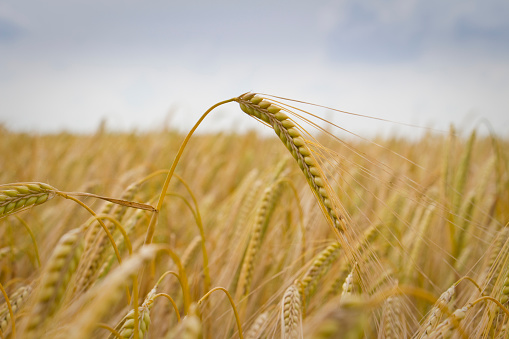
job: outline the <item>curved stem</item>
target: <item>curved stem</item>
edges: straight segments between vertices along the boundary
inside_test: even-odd
[[[179,150],[173,162],[162,189],[156,208],[156,212],[152,216],[149,226],[146,233],[145,244],[151,244],[153,236],[157,224],[158,212],[161,208],[163,204],[169,184],[174,172],[177,165],[189,140],[195,131],[208,114],[214,109],[219,106],[234,101],[238,98],[232,98],[227,100],[217,103],[209,108],[200,118],[190,131],[186,137],[181,145]]]
[[[57,191],[55,193],[63,198],[71,200],[77,203],[87,210],[90,214],[91,213],[101,226],[105,232],[114,250],[117,259],[120,265],[122,262],[121,258],[120,253],[110,232],[107,227],[101,219],[97,215],[93,210],[84,203],[77,199],[63,192]],[[129,290],[126,286],[126,292],[129,305],[131,298],[129,292]]]
[[[488,300],[493,302],[498,305],[507,316],[509,316],[509,311],[501,302],[496,299],[490,296],[484,296],[477,299],[471,303],[472,306],[484,300]]]
[[[430,302],[430,304],[435,304],[438,299],[431,293],[421,288],[403,285],[399,285],[387,291],[381,292],[373,297],[367,302],[373,307],[384,301],[390,296],[403,294],[408,295],[412,295],[426,301]]]
[[[107,214],[99,214],[93,217],[97,220],[102,219],[106,219],[113,223],[122,234],[125,242],[130,256],[133,252],[131,242],[125,229],[120,223],[118,220]]]
[[[468,276],[465,276],[460,279],[454,284],[455,287],[459,285],[463,280],[467,280],[471,282],[472,284],[476,286],[482,296],[483,292],[481,288],[477,283],[475,280]]]
[[[201,241],[201,246],[203,261],[204,286],[205,291],[210,289],[211,282],[209,270],[209,264],[207,251],[205,245],[205,235],[201,217],[199,213],[198,208],[195,200],[195,210],[191,205],[187,199],[183,196],[179,194],[173,193],[167,193],[167,195],[177,197],[183,200],[183,201],[192,213],[199,230]]]
[[[103,323],[100,323],[96,325],[99,327],[108,330],[111,334],[115,336],[116,338],[123,339],[119,333],[114,329],[112,328],[108,325]]]
[[[153,178],[153,177],[157,176],[161,174],[168,174],[169,170],[167,169],[162,169],[153,172],[149,174],[143,178],[137,181],[137,184],[141,184]]]
[[[164,277],[171,274],[175,276],[179,282],[182,287],[182,283],[180,277],[177,272],[173,271],[167,271],[163,273],[157,282],[155,286],[156,288],[161,283]]]
[[[120,265],[122,262],[122,260],[117,246],[116,245],[111,233],[101,219],[97,219],[97,220],[105,232],[111,243],[115,252],[115,254]],[[87,210],[90,213],[96,218],[97,218],[97,214],[89,207],[84,203],[77,199],[64,193],[65,192],[56,191],[56,194],[62,197],[73,201],[77,203]]]
[[[35,237],[30,227],[29,226],[23,219],[16,215],[16,217],[21,224],[25,227],[30,236],[33,243],[36,259],[39,267],[41,267],[41,265],[38,247],[36,242]]]
[[[208,256],[205,244],[205,236],[202,219],[201,217],[197,200],[193,192],[190,187],[184,179],[178,175],[174,176],[184,185],[192,199],[195,207],[195,214],[197,226],[198,226],[201,238],[201,246],[203,258],[204,282],[204,291],[209,290],[211,285],[211,281],[209,269],[209,265]]]
[[[159,297],[164,297],[169,300],[173,307],[175,311],[177,317],[177,321],[180,322],[181,319],[180,316],[177,305],[176,304],[174,300],[168,294],[164,293],[159,293],[154,296],[154,300]]]
[[[215,287],[204,295],[198,302],[199,305],[215,291],[221,290],[222,291],[226,294],[231,304],[235,316],[239,334],[239,339],[243,339],[242,327],[241,326],[239,315],[236,308],[234,301],[230,294],[225,288],[221,287]]]
[[[90,197],[99,199],[107,201],[119,205],[139,209],[145,210],[153,212],[156,210],[153,206],[141,203],[120,199],[111,198],[90,193],[82,192],[69,192],[55,191],[56,194],[69,196],[80,197]]]
[[[159,249],[169,254],[172,259],[178,268],[179,272],[180,279],[179,280],[181,284],[183,292],[184,312],[186,314],[188,314],[190,303],[191,298],[190,293],[188,281],[186,273],[179,257],[168,245],[164,244],[158,244]]]

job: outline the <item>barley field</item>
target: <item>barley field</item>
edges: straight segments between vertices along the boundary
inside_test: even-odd
[[[238,113],[266,125],[272,136],[251,133],[200,133],[190,137],[170,129],[118,134],[101,128],[92,134],[26,134],[0,128],[0,338],[429,338],[509,338],[509,140],[493,135],[453,129],[445,132],[429,130],[419,138],[390,137],[364,138],[321,120],[317,105],[301,111],[295,102],[248,93],[218,104],[238,105]]]

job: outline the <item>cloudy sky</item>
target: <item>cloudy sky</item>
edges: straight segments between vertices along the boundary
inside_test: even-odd
[[[72,131],[94,131],[103,118],[109,127],[122,129],[158,127],[163,123],[187,130],[211,104],[250,91],[262,92],[308,101],[362,114],[403,122],[446,129],[450,122],[469,131],[486,118],[501,135],[509,135],[509,2],[505,0],[464,0],[270,1],[223,1],[45,0],[0,0],[0,122],[11,129],[50,132],[66,129]],[[254,121],[245,117],[233,103],[206,119],[205,129],[251,128]],[[371,120],[357,119],[350,128],[360,130],[391,128]],[[313,107],[314,114],[331,114]]]

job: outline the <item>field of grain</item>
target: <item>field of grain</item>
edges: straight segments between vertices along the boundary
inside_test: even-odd
[[[338,138],[340,125],[322,129],[303,119],[305,113],[246,94],[235,100],[247,114],[276,131],[275,137],[229,133],[192,135],[169,181],[171,164],[186,136],[169,129],[149,132],[117,133],[102,129],[93,134],[26,134],[0,129],[0,338],[467,338],[509,338],[509,140],[493,136],[483,136],[463,131],[429,132],[419,139],[389,138],[362,139],[354,135]]]

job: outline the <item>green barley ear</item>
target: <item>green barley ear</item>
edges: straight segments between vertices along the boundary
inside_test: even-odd
[[[327,272],[339,255],[340,249],[341,248],[339,242],[334,242],[328,246],[317,255],[304,275],[298,279],[296,283],[302,296],[304,305],[306,305],[311,296],[313,295],[320,280]]]
[[[49,185],[43,183],[33,182],[26,182],[22,183],[15,183],[0,185],[0,219],[37,205],[39,205],[49,200],[55,196],[56,189]]]
[[[151,289],[145,298],[143,303],[138,308],[139,338],[143,339],[147,333],[151,322],[150,315],[150,311],[153,305],[155,297],[156,299],[158,283],[152,290]],[[129,339],[134,338],[134,309],[131,309],[123,319],[119,322],[115,328],[115,331],[117,331],[123,339]],[[112,333],[107,339],[113,339],[117,337]]]
[[[150,310],[153,304],[153,301],[156,294],[156,290],[154,287],[148,294],[145,299],[143,303],[138,309],[139,337],[141,339],[143,339],[147,333],[151,322],[150,315]],[[115,329],[120,335],[122,339],[130,339],[134,338],[134,309],[131,309],[123,319],[119,323],[115,328]],[[115,335],[111,334],[108,338],[111,339],[115,338]]]
[[[336,208],[332,203],[331,198],[334,194],[328,184],[326,179],[315,158],[303,137],[300,130],[288,116],[282,112],[280,107],[252,93],[246,93],[236,99],[243,111],[249,115],[257,118],[265,122],[270,125],[297,162],[301,170],[305,176],[312,190],[319,201],[321,206],[328,216],[334,228],[340,233],[344,233],[345,229],[345,222],[344,217],[336,212]]]

